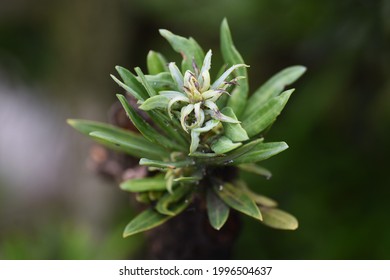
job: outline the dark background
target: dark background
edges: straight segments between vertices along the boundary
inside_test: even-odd
[[[124,227],[134,214],[129,205],[128,195],[117,188],[116,184],[103,180],[88,169],[86,161],[91,141],[75,132],[65,124],[65,119],[70,117],[106,121],[108,111],[118,92],[122,92],[109,77],[117,64],[131,69],[137,65],[145,69],[145,58],[149,49],[161,51],[171,60],[180,59],[158,33],[158,28],[165,28],[184,36],[193,36],[205,50],[214,49],[213,66],[221,63],[219,48],[219,24],[224,17],[228,18],[236,46],[250,66],[249,79],[252,92],[273,74],[285,67],[296,64],[307,65],[308,71],[294,86],[297,90],[269,134],[268,141],[285,140],[291,148],[262,164],[274,172],[270,181],[255,177],[247,177],[255,189],[278,200],[282,208],[298,217],[301,226],[294,233],[269,229],[250,219],[245,219],[244,230],[235,248],[235,258],[286,259],[390,259],[389,159],[390,125],[390,0],[330,0],[326,1],[296,0],[194,1],[128,0],[116,1],[2,0],[0,6],[0,259],[106,259],[137,258],[143,250],[143,235],[122,239],[121,234]]]

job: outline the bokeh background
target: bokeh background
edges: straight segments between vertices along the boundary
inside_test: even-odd
[[[142,234],[123,240],[120,233],[134,214],[127,195],[119,190],[115,183],[103,179],[89,170],[86,161],[92,142],[67,126],[65,121],[68,117],[107,121],[107,113],[117,93],[121,91],[109,77],[117,64],[131,69],[138,65],[145,70],[145,58],[149,49],[160,51],[173,61],[180,58],[158,34],[158,28],[166,28],[177,34],[195,37],[205,49],[214,49],[214,65],[220,64],[219,43],[219,24],[227,16],[237,47],[250,67],[250,84],[253,91],[281,68],[296,64],[308,66],[308,72],[293,86],[298,88],[268,136],[268,141],[285,140],[291,148],[262,164],[274,172],[271,181],[245,175],[254,188],[278,200],[281,207],[299,217],[300,227],[296,232],[275,231],[248,219],[244,220],[243,232],[235,247],[234,258],[246,259],[390,259],[390,163],[390,0],[334,0],[322,1],[300,0],[184,0],[180,1],[142,0],[105,1],[101,0],[1,0],[0,7],[0,259],[118,259],[139,257],[144,247]]]

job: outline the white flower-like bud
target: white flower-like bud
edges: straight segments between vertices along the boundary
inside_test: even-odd
[[[221,122],[238,123],[240,122],[221,113],[215,102],[218,100],[223,93],[229,93],[225,90],[231,85],[235,85],[238,79],[243,77],[236,77],[230,81],[226,81],[229,75],[236,69],[240,67],[249,67],[244,64],[236,64],[227,69],[212,85],[210,81],[210,74],[212,50],[209,50],[204,59],[202,67],[199,72],[197,64],[193,63],[194,72],[187,70],[183,75],[174,62],[169,63],[168,67],[171,75],[177,87],[176,91],[160,91],[159,94],[148,99],[140,106],[141,109],[148,110],[166,107],[170,117],[173,118],[172,111],[180,112],[180,122],[183,129],[191,135],[191,141],[190,154],[194,153],[199,145],[200,140],[199,135],[211,130]]]

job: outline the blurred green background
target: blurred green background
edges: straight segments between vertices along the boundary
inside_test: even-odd
[[[180,59],[157,32],[160,27],[184,36],[194,36],[204,49],[214,49],[214,66],[221,62],[219,51],[219,24],[224,17],[228,18],[235,44],[250,67],[249,72],[252,92],[273,74],[285,67],[296,64],[308,66],[308,72],[293,86],[298,88],[268,136],[268,141],[285,140],[291,148],[262,164],[274,172],[271,180],[245,175],[255,189],[278,200],[282,208],[299,217],[300,227],[296,232],[275,231],[246,218],[242,234],[236,245],[234,256],[240,259],[390,259],[390,182],[389,178],[390,134],[390,0],[335,0],[321,1],[299,0],[217,0],[213,1],[199,0],[166,1],[154,0],[81,1],[39,0],[3,0],[0,9],[0,259],[111,259],[136,258],[142,255],[143,239],[141,235],[122,240],[121,232],[134,213],[130,208],[127,194],[119,191],[115,183],[103,180],[88,169],[86,162],[91,141],[73,131],[65,123],[66,118],[83,118],[104,121],[117,92],[122,92],[109,77],[117,64],[131,69],[137,65],[145,69],[145,58],[149,49],[160,51],[173,60]]]

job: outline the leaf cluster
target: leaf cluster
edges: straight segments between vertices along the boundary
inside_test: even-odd
[[[234,46],[227,21],[221,23],[220,38],[221,50],[224,61],[221,74],[227,66],[232,68],[213,84],[224,85],[224,97],[218,99],[214,107],[202,100],[202,93],[198,96],[199,108],[193,112],[194,107],[190,104],[182,108],[191,108],[190,113],[180,107],[183,101],[190,102],[179,94],[183,87],[181,81],[188,71],[203,74],[205,65],[200,72],[197,65],[210,64],[211,50],[207,55],[194,39],[181,37],[166,30],[160,30],[160,34],[167,40],[174,50],[182,55],[181,69],[168,62],[162,54],[151,50],[147,56],[147,75],[138,67],[134,69],[134,73],[120,66],[115,67],[121,79],[112,76],[115,82],[126,91],[128,97],[117,93],[118,98],[132,123],[138,129],[139,134],[103,123],[73,119],[67,121],[71,126],[107,147],[123,152],[140,159],[139,164],[159,173],[151,177],[125,181],[119,186],[122,190],[135,193],[138,200],[150,204],[149,208],[134,218],[127,226],[124,232],[125,237],[156,227],[184,211],[191,203],[194,197],[201,196],[206,200],[208,215],[211,226],[218,230],[224,225],[232,208],[271,227],[292,230],[298,228],[298,221],[291,215],[278,209],[276,201],[251,191],[242,180],[227,180],[222,176],[214,176],[213,170],[229,166],[270,178],[271,172],[256,164],[288,149],[286,142],[264,142],[265,135],[283,109],[295,89],[284,89],[299,78],[307,70],[302,66],[291,66],[277,73],[250,95],[247,70],[243,58]],[[196,115],[204,104],[208,106],[203,127],[187,131],[182,128],[191,127],[191,113]],[[154,124],[145,121],[137,111],[144,109]],[[134,98],[138,103],[139,109],[130,105],[128,98]],[[204,81],[209,78],[198,74],[199,81]],[[223,82],[229,77],[231,82]],[[168,98],[176,98],[171,103]]]

